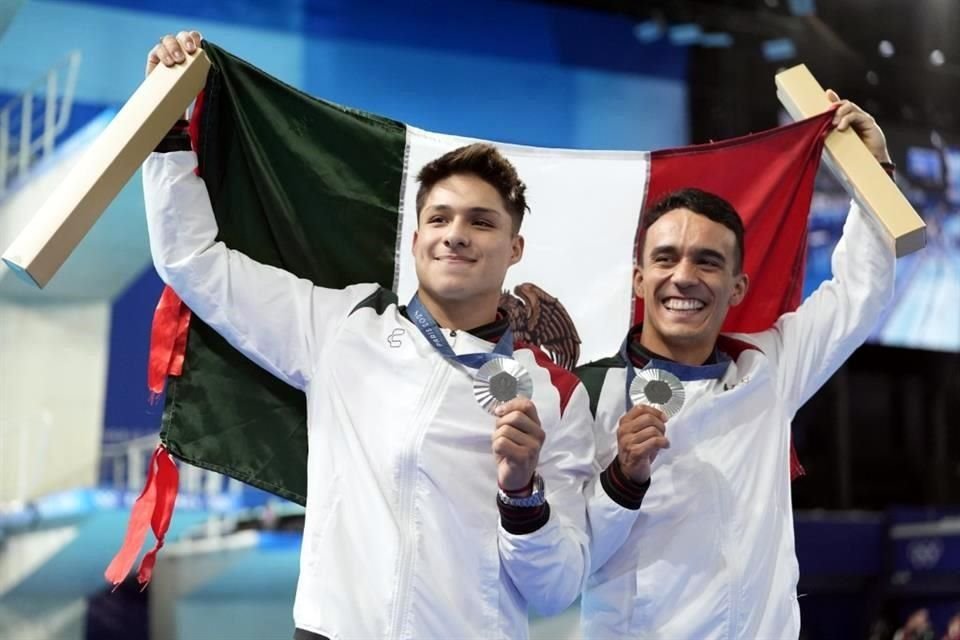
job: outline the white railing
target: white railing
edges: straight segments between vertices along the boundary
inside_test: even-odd
[[[158,443],[158,438],[154,435],[102,445],[100,485],[120,490],[139,491],[143,488],[150,459]],[[179,493],[187,495],[201,495],[209,497],[227,494],[235,496],[242,492],[242,483],[224,475],[185,464],[179,464]]]
[[[0,197],[2,197],[13,180],[24,176],[33,164],[52,153],[57,136],[64,131],[68,123],[72,107],[78,69],[81,59],[80,51],[73,51],[39,78],[21,94],[0,106]]]

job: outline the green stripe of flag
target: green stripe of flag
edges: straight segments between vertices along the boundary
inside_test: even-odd
[[[394,285],[397,237],[401,227],[398,210],[403,178],[406,128],[402,123],[318,100],[278,81],[207,41],[203,46],[213,65],[204,92],[201,128],[200,170],[209,190],[220,230],[219,240],[261,262],[281,267],[318,285],[338,288],[359,282],[376,282],[389,289]],[[226,473],[248,483],[302,503],[306,494],[306,426],[304,397],[245,358],[195,316],[191,320],[183,375],[169,380],[161,437],[176,457],[195,465]],[[212,460],[230,460],[230,468],[219,468]]]

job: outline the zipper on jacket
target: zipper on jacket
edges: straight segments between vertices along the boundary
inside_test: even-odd
[[[417,545],[417,531],[413,516],[417,479],[419,468],[419,455],[423,440],[429,425],[429,420],[435,413],[442,397],[438,391],[442,389],[453,368],[443,358],[438,356],[431,376],[424,388],[417,411],[412,418],[413,433],[406,443],[399,465],[398,483],[399,493],[399,526],[401,530],[393,605],[388,637],[401,639],[406,615],[410,605],[410,596],[412,589],[412,567]]]

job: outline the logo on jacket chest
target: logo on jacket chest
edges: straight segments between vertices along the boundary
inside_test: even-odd
[[[397,348],[401,347],[403,343],[402,339],[406,332],[405,329],[397,327],[386,338],[388,345],[392,348]]]
[[[751,379],[750,375],[745,375],[739,380],[734,380],[723,383],[723,391],[729,391],[740,385],[748,383]]]

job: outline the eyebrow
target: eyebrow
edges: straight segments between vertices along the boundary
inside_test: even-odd
[[[495,209],[483,207],[470,207],[465,211],[469,214],[477,215],[486,214],[497,214],[510,215],[505,212]],[[425,208],[425,211],[448,212],[456,211],[456,208],[446,204],[438,204],[436,205],[431,205]]]
[[[691,251],[696,258],[714,258],[720,261],[722,264],[726,264],[727,260],[725,256],[720,252],[713,249],[702,247],[696,247]],[[664,255],[676,256],[680,253],[676,247],[672,245],[661,245],[653,248],[650,254],[651,256]]]
[[[694,250],[694,255],[700,258],[715,258],[723,264],[725,264],[727,260],[724,254],[713,249],[705,248],[699,248]]]

